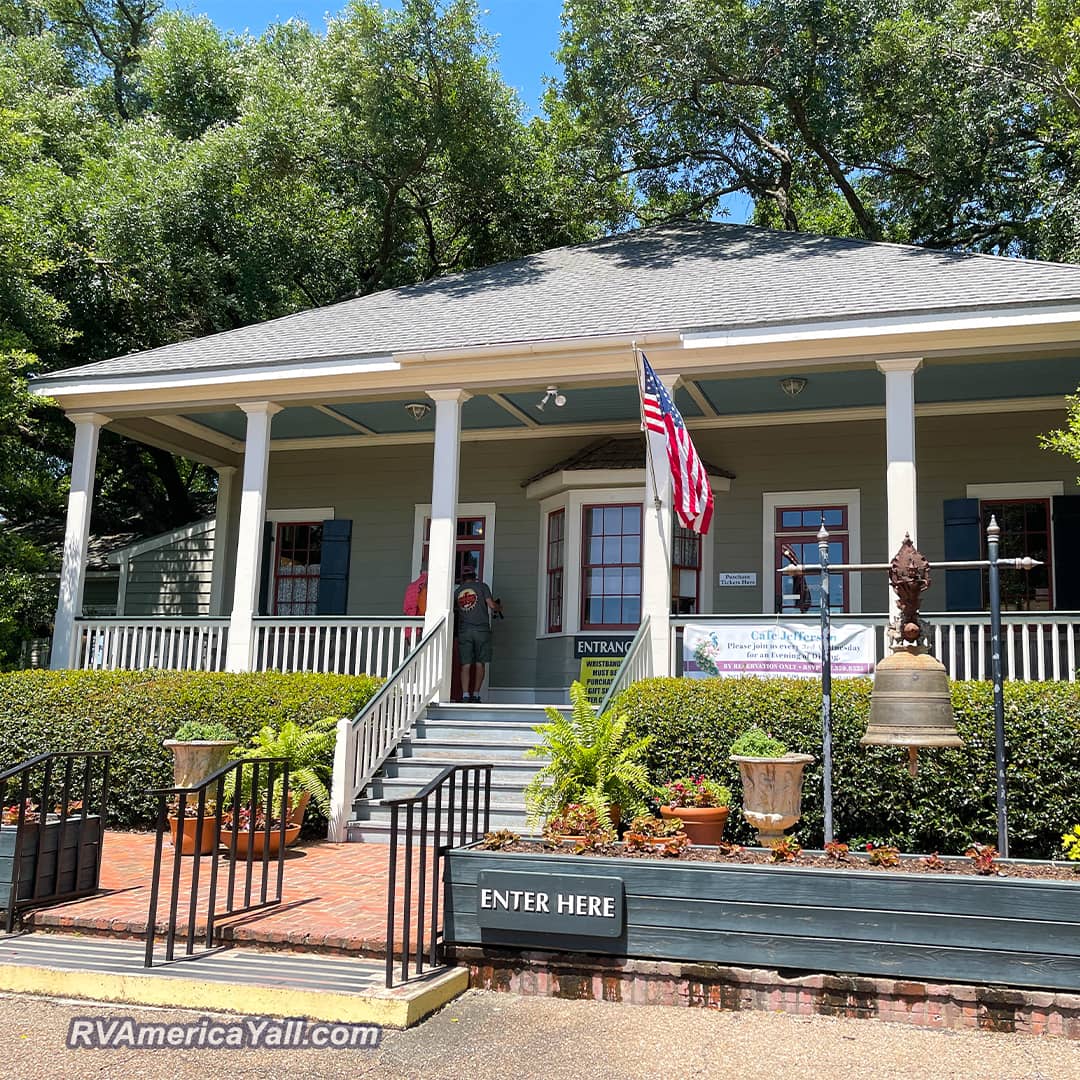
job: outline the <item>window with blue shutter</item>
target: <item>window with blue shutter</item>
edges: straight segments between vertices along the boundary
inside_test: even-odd
[[[352,521],[347,519],[330,519],[322,522],[322,544],[317,606],[317,615],[346,615],[351,554],[351,541]]]
[[[944,500],[944,561],[977,560],[983,557],[980,530],[980,504],[978,499],[965,498]],[[967,570],[946,570],[945,575],[945,610],[950,611],[982,611],[982,576],[978,569]]]

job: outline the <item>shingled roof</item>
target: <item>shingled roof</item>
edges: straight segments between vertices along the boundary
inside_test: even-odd
[[[1080,303],[1080,266],[1048,263],[784,232],[724,223],[674,223],[560,249],[416,285],[385,291],[249,326],[42,376],[40,384],[73,376],[103,378],[240,368],[253,365],[295,365],[317,360],[387,356],[399,352],[520,343],[617,334],[735,328],[874,315],[950,312],[1030,305]]]
[[[642,435],[631,438],[605,438],[590,444],[563,460],[522,481],[523,488],[547,476],[564,471],[603,469],[643,469],[645,465],[645,444]],[[713,465],[702,459],[702,463],[710,476],[734,479],[735,473]]]

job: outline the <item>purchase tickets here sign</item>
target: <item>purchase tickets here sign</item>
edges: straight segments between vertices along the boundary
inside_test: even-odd
[[[625,903],[622,879],[525,872],[483,871],[477,875],[477,918],[479,927],[505,931],[514,930],[537,934],[608,937],[618,937],[623,931]]]
[[[821,630],[818,624],[771,622],[730,624],[720,626],[686,625],[683,638],[683,675],[692,678],[733,677],[763,677],[818,678],[821,671]],[[876,659],[874,627],[837,623],[832,625],[830,634],[833,677],[857,677],[873,674]]]

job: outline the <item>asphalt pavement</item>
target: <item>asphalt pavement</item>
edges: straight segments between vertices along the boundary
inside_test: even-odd
[[[152,1025],[183,1024],[199,1029],[204,1014],[7,995],[0,996],[0,1078],[26,1080],[105,1078],[132,1080],[271,1077],[424,1080],[537,1077],[546,1080],[705,1080],[805,1080],[1080,1080],[1080,1044],[1060,1038],[973,1032],[935,1032],[880,1022],[749,1012],[723,1012],[535,998],[471,991],[417,1028],[404,1032],[386,1031],[377,1049],[66,1049],[72,1018],[100,1018],[106,1025],[129,1017]],[[219,1014],[210,1020],[239,1026],[241,1018]]]

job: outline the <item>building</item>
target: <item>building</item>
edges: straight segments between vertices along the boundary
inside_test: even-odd
[[[643,230],[40,377],[33,389],[58,401],[77,428],[53,666],[364,669],[388,675],[420,639],[420,624],[401,615],[403,590],[423,566],[429,573],[427,633],[447,617],[455,575],[469,561],[502,599],[507,615],[497,626],[491,685],[507,700],[539,700],[561,693],[576,672],[575,639],[634,636],[646,615],[651,672],[678,668],[678,628],[690,616],[721,619],[791,609],[776,573],[781,543],[815,559],[814,536],[824,513],[835,559],[887,560],[908,531],[931,559],[977,557],[989,514],[1004,524],[1006,553],[1033,554],[1047,565],[1008,587],[1013,622],[1036,627],[1016,637],[1016,654],[1037,676],[1070,678],[1075,667],[1073,614],[1080,609],[1080,504],[1074,463],[1039,448],[1038,436],[1064,422],[1065,396],[1080,384],[1080,267],[785,233],[719,223],[690,223]],[[84,617],[85,564],[98,432],[103,427],[210,464],[220,475],[216,521],[201,536],[206,606],[188,611],[163,605],[106,620]],[[639,422],[634,346],[669,383],[713,479],[717,516],[705,541],[671,527],[668,486],[647,467]],[[944,613],[948,634],[981,634],[985,598],[977,570],[939,581],[925,607]],[[851,615],[880,615],[887,605],[885,580],[841,580],[833,603]],[[444,696],[448,664],[438,660]]]

